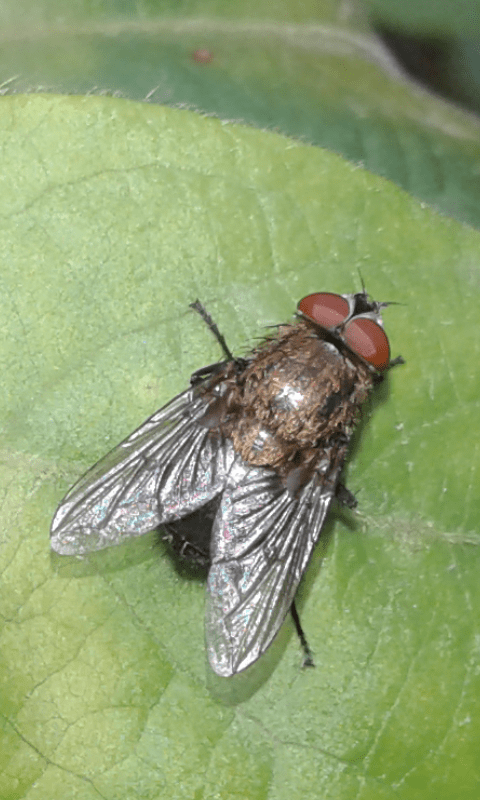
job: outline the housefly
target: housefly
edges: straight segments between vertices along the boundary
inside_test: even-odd
[[[305,664],[313,663],[294,604],[296,591],[324,525],[333,497],[354,507],[356,501],[340,481],[352,432],[368,395],[387,370],[402,358],[391,361],[389,342],[383,328],[381,312],[388,303],[374,302],[364,290],[354,294],[315,293],[300,300],[294,323],[281,325],[245,358],[234,358],[210,316],[198,301],[192,304],[212,330],[225,353],[225,358],[192,374],[189,387],[165,405],[85,474],[66,495],[56,511],[51,528],[51,547],[60,554],[77,555],[108,547],[163,525],[175,549],[191,560],[208,567],[206,611],[206,641],[210,665],[220,676],[231,676],[255,662],[271,643],[290,609],[305,652]]]

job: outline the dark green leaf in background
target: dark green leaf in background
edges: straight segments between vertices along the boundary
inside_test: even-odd
[[[377,18],[381,18],[383,22],[399,28],[423,32],[432,36],[450,35],[455,34],[459,36],[479,36],[480,3],[476,0],[468,0],[468,2],[458,2],[458,0],[365,0],[365,5]]]
[[[479,140],[480,128],[478,121],[428,93],[406,77],[369,26],[365,6],[360,2],[264,0],[234,4],[226,0],[175,3],[158,0],[138,5],[121,2],[78,3],[68,6],[57,0],[27,5],[8,1],[0,10],[2,45],[0,49],[0,81],[16,78],[8,84],[9,90],[43,89],[65,92],[116,92],[128,98],[199,109],[228,120],[239,120],[263,128],[272,129],[330,149],[390,179],[420,199],[469,224],[480,226]],[[192,54],[201,47],[212,53],[211,63],[196,63]],[[448,1],[434,4],[441,14]],[[429,9],[426,2],[414,6]]]
[[[1,97],[0,294],[2,301],[2,401],[1,696],[2,726],[0,796],[8,798],[249,798],[476,799],[478,792],[479,686],[478,610],[479,324],[478,282],[479,234],[426,208],[394,186],[322,150],[271,134],[176,110],[112,99],[34,96]],[[408,362],[388,375],[357,440],[348,473],[349,488],[359,492],[360,514],[333,516],[301,591],[302,618],[318,668],[302,672],[299,647],[288,622],[267,657],[252,672],[227,681],[213,678],[205,667],[202,583],[179,575],[153,534],[83,560],[49,557],[48,528],[57,501],[81,472],[187,383],[192,370],[219,357],[217,344],[187,304],[199,296],[225,332],[234,352],[243,353],[269,324],[290,318],[298,299],[312,290],[351,291],[359,288],[359,269],[375,298],[401,302],[384,311],[394,356],[400,352]]]

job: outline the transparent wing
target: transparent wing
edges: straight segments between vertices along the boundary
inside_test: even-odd
[[[51,547],[60,554],[79,554],[118,544],[127,537],[140,535],[165,522],[177,519],[194,511],[215,496],[222,490],[233,456],[231,445],[219,437],[215,437],[198,421],[205,411],[205,403],[195,395],[195,389],[188,389],[157,412],[83,476],[67,494],[57,510],[51,526]]]
[[[206,637],[210,663],[215,672],[222,676],[230,676],[248,667],[264,652],[274,638],[291,606],[299,583],[325,520],[340,472],[340,467],[321,478],[317,474],[294,498],[282,485],[273,471],[262,468],[251,468],[238,460],[232,467],[213,529],[212,565],[209,571],[206,616]]]

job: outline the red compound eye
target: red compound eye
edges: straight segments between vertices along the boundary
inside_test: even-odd
[[[380,371],[386,370],[390,362],[390,351],[388,339],[382,327],[369,318],[360,318],[354,318],[347,325],[343,333],[344,340],[354,352],[361,356],[366,361]]]
[[[344,298],[337,294],[331,293],[315,293],[305,297],[298,303],[297,310],[306,317],[317,324],[325,328],[330,328],[343,322],[349,315],[349,304]]]

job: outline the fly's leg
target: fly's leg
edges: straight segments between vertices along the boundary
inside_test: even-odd
[[[223,361],[224,362],[217,362],[204,367],[200,368],[193,373],[190,377],[190,382],[192,386],[202,381],[205,377],[209,377],[214,375],[220,373],[222,369],[227,362]]]
[[[234,357],[227,345],[225,339],[215,323],[200,301],[198,299],[191,303],[189,307],[193,309],[199,314],[210,329],[220,345],[228,361],[235,361]]]
[[[345,506],[351,509],[355,509],[357,507],[358,503],[356,496],[341,483],[338,483],[336,489],[335,493],[335,497],[337,501],[340,505]]]
[[[309,646],[304,632],[302,628],[298,612],[296,608],[295,601],[293,601],[291,607],[291,613],[295,628],[304,654],[303,667],[313,667],[315,666],[312,653]]]
[[[406,364],[406,362],[402,356],[398,356],[391,360],[388,365],[387,369],[391,369],[398,366]],[[385,375],[383,374],[374,374],[373,379],[374,377],[374,385],[378,385],[384,381]]]

